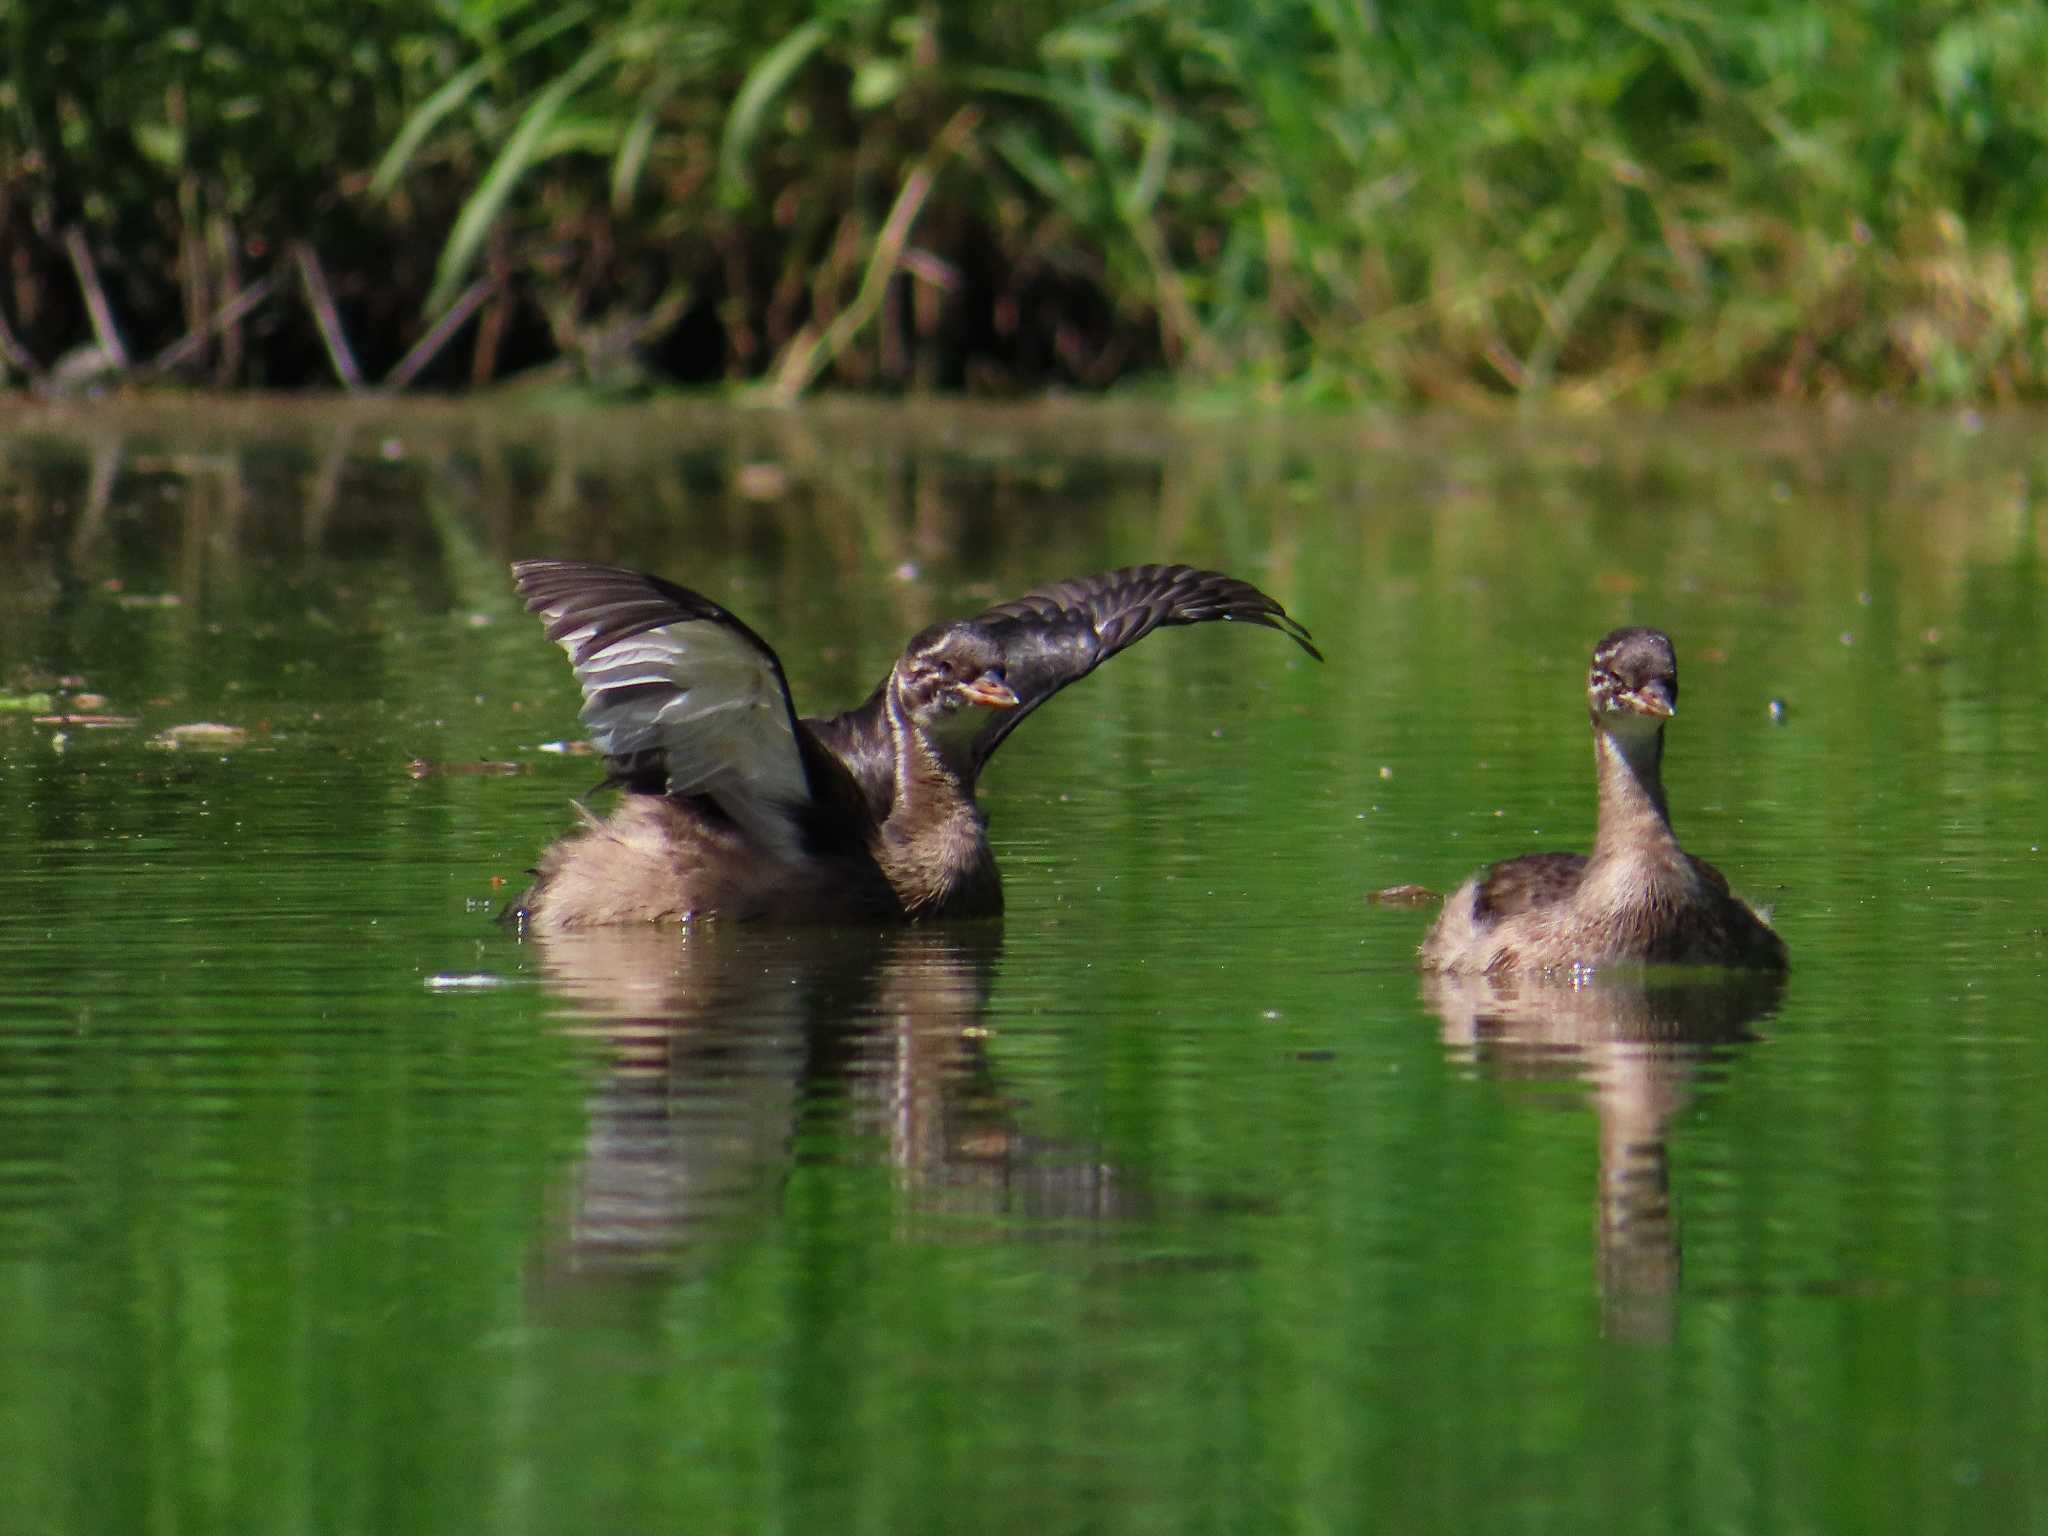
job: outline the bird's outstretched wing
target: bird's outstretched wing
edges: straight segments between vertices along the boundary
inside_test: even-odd
[[[716,602],[652,575],[586,562],[530,560],[513,564],[514,582],[528,609],[546,619],[546,637],[565,648],[586,700],[580,716],[618,781],[632,787],[709,795],[727,815],[770,848],[795,852],[798,836],[795,814],[811,797],[786,680],[776,654],[752,629]]]
[[[1008,733],[1037,706],[1157,628],[1224,620],[1257,624],[1284,633],[1318,661],[1322,660],[1306,629],[1287,614],[1280,603],[1251,584],[1221,573],[1176,565],[1144,565],[1052,583],[990,609],[968,622],[984,629],[999,642],[1005,659],[1005,680],[1020,700],[1016,708],[998,712],[975,743],[978,768]]]

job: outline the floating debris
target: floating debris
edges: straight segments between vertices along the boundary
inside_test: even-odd
[[[25,693],[13,693],[0,691],[0,712],[24,712],[37,713],[48,712],[53,708],[54,700],[50,693],[41,691]]]
[[[92,713],[65,713],[34,716],[34,723],[39,724],[104,729],[133,728],[141,723],[139,717]]]
[[[509,985],[506,978],[489,973],[450,974],[444,973],[424,978],[424,985],[430,991],[481,991],[494,989]]]
[[[788,493],[791,478],[781,466],[768,461],[754,461],[741,466],[734,477],[734,488],[743,499],[759,502],[775,501]]]
[[[168,728],[150,739],[148,745],[165,750],[194,749],[228,749],[246,744],[249,733],[244,728],[215,722],[195,722]]]
[[[438,762],[417,757],[407,764],[407,774],[416,780],[437,776],[511,776],[529,772],[529,765],[515,762],[501,761]]]
[[[1366,899],[1370,904],[1396,906],[1419,906],[1440,902],[1443,898],[1441,893],[1419,884],[1403,883],[1367,893]]]

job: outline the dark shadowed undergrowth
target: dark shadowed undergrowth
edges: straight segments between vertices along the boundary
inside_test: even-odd
[[[815,386],[996,392],[1169,377],[1179,388],[1302,400],[1631,402],[1853,392],[1952,401],[2040,396],[2048,374],[2048,14],[2032,4],[1900,4],[1892,0],[1374,5],[1364,0],[1172,0],[977,6],[862,0],[581,3],[221,0],[194,14],[161,0],[11,9],[0,103],[0,377],[60,388],[117,380],[459,387],[523,373],[626,392],[664,383],[734,383],[791,398]]]

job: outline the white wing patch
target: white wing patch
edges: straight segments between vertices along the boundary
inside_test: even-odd
[[[711,620],[682,620],[628,636],[588,657],[575,671],[587,699],[581,715],[598,747],[613,758],[658,751],[674,792],[708,794],[755,838],[792,858],[799,852],[798,831],[790,812],[810,798],[785,692],[770,660],[742,635]],[[572,658],[599,630],[594,623],[560,635],[559,641]]]

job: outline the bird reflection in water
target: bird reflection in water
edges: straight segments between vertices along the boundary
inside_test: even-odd
[[[649,927],[595,929],[531,939],[549,987],[571,1007],[571,1031],[605,1043],[611,1058],[589,1101],[584,1151],[545,1267],[550,1285],[684,1267],[779,1220],[784,1189],[799,1161],[868,1146],[897,1170],[910,1218],[942,1216],[951,1235],[1024,1237],[1128,1214],[1134,1194],[1087,1149],[1023,1134],[986,1058],[984,1013],[1002,942],[999,924],[979,923],[946,927],[813,927],[707,924],[687,932]]]
[[[1672,974],[1609,971],[1578,981],[1543,975],[1427,975],[1422,986],[1425,1004],[1441,1018],[1444,1045],[1483,1075],[1511,1080],[1577,1079],[1588,1085],[1599,1128],[1596,1258],[1605,1325],[1611,1335],[1653,1342],[1670,1339],[1681,1266],[1680,1232],[1671,1198],[1669,1127],[1699,1079],[1731,1050],[1759,1038],[1751,1028],[1775,1010],[1785,985],[1781,973],[1761,971]]]

